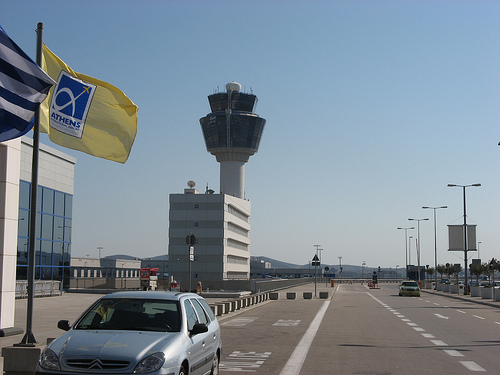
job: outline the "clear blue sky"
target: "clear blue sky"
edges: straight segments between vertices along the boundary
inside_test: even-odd
[[[44,43],[76,71],[107,81],[122,89],[139,107],[138,134],[129,159],[124,165],[63,149],[76,158],[73,236],[73,255],[98,257],[97,246],[104,247],[103,256],[119,253],[143,257],[168,253],[168,194],[183,192],[188,180],[194,180],[202,192],[207,184],[217,192],[219,185],[219,164],[206,150],[198,120],[210,112],[207,96],[233,80],[259,97],[256,113],[267,120],[259,151],[246,165],[246,197],[252,201],[251,254],[305,265],[314,256],[316,243],[323,247],[322,262],[335,265],[341,255],[345,264],[390,267],[405,265],[404,231],[395,228],[412,225],[407,218],[431,218],[420,224],[421,264],[434,264],[434,238],[432,211],[420,207],[448,205],[438,212],[438,263],[462,263],[462,253],[448,253],[447,225],[463,223],[462,189],[446,187],[448,183],[463,184],[481,183],[483,187],[467,189],[468,222],[476,225],[481,259],[500,258],[500,43],[500,1],[166,1],[0,1],[0,25],[34,60],[37,22],[44,22]],[[416,264],[414,241],[411,262]],[[58,149],[44,136],[42,141]]]

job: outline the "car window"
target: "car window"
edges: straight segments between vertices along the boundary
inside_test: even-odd
[[[204,310],[200,304],[197,299],[191,299],[190,301],[195,309],[198,316],[199,322],[200,323],[204,324],[208,324],[209,322],[208,318],[205,311]]]
[[[213,311],[205,299],[197,299],[204,308],[208,315],[211,321],[216,319],[214,312],[213,314]]]
[[[98,329],[129,330],[170,331],[180,331],[180,325],[179,310],[177,301],[134,299],[126,299],[103,299],[99,301],[87,311],[75,328],[78,329]]]
[[[403,282],[402,285],[405,286],[417,286],[419,285],[415,282]]]
[[[186,316],[188,330],[192,330],[193,329],[194,325],[198,323],[198,319],[194,309],[190,302],[187,300],[184,301],[184,305]]]

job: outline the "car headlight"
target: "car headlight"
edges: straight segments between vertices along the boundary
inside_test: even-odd
[[[56,370],[61,371],[59,359],[55,352],[53,350],[49,349],[45,349],[41,355],[39,362],[40,366],[45,369],[52,370]]]
[[[151,355],[145,358],[138,364],[134,370],[134,373],[139,374],[148,373],[156,371],[161,368],[164,362],[164,354],[160,352]]]

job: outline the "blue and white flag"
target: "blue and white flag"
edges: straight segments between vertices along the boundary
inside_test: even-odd
[[[25,134],[31,129],[32,125],[30,121],[34,115],[35,111],[47,96],[50,88],[56,83],[15,44],[7,35],[0,25],[0,142],[10,140],[21,136]]]

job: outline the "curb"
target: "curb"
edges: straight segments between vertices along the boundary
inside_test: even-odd
[[[455,295],[440,292],[432,290],[422,289],[421,288],[421,292],[423,292],[431,294],[438,295],[454,299],[470,302],[483,305],[489,306],[491,307],[500,308],[500,303],[488,302],[489,301],[477,300],[471,298],[473,297],[466,297]]]

